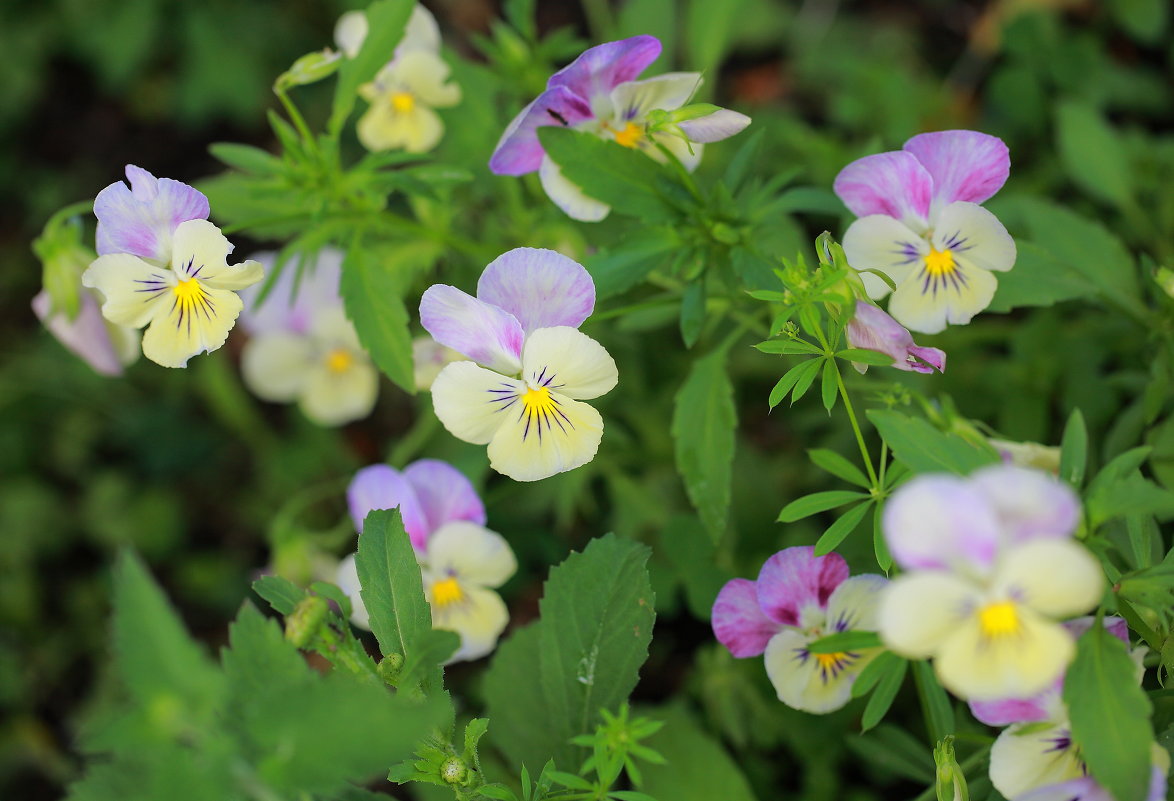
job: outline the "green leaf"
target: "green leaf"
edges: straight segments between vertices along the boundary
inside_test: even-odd
[[[934,783],[935,767],[931,755],[931,749],[900,727],[882,723],[871,735],[845,739],[846,745],[866,761],[879,769],[899,775],[923,785]],[[975,794],[976,799],[985,797]]]
[[[813,493],[794,500],[783,508],[778,517],[779,522],[790,523],[821,512],[840,507],[854,501],[869,498],[867,494],[862,492],[842,490],[836,490]]]
[[[820,359],[816,358],[802,362],[788,370],[772,389],[768,400],[769,408],[772,409],[779,404],[807,372],[817,370]]]
[[[893,452],[894,456],[915,473],[948,471],[965,475],[984,465],[999,461],[998,454],[989,446],[980,446],[958,436],[940,431],[924,419],[909,417],[898,412],[889,410],[868,410],[866,414]]]
[[[645,742],[665,757],[665,764],[641,764],[644,782],[641,789],[652,797],[667,801],[757,801],[754,794],[738,763],[715,738],[702,727],[682,704],[665,708],[643,709],[639,713],[665,722],[664,727]]]
[[[1143,801],[1146,797],[1151,775],[1150,746],[1152,734],[1149,722],[1151,703],[1137,681],[1136,667],[1125,646],[1098,623],[1078,639],[1076,656],[1065,675],[1063,697],[1070,714],[1072,736],[1093,776],[1118,801]]]
[[[567,744],[573,736],[591,732],[600,718],[600,709],[613,709],[626,699],[637,683],[639,669],[646,659],[655,618],[654,599],[646,566],[650,551],[646,546],[610,534],[591,541],[582,553],[573,553],[550,573],[540,605],[540,683],[551,717],[542,724],[557,764],[579,764],[574,757],[578,750]]]
[[[229,628],[229,647],[222,651],[221,660],[229,685],[230,701],[233,708],[239,712],[257,699],[277,689],[303,685],[314,680],[315,676],[296,647],[285,640],[282,629],[275,620],[267,619],[251,604],[247,601]]]
[[[398,510],[374,510],[367,515],[359,542],[356,565],[361,588],[361,597],[370,617],[371,630],[376,635],[382,655],[399,654],[404,656],[405,664],[416,657],[416,653],[432,629],[431,612],[424,594],[421,571]],[[439,687],[439,668],[433,665],[434,686]]]
[[[1017,241],[1017,256],[1015,265],[1010,271],[998,273],[996,291],[988,310],[994,312],[1005,312],[1022,307],[1046,307],[1062,301],[1092,296],[1097,293],[1097,287],[1078,271],[1064,262],[1059,260],[1048,250],[1031,241]]]
[[[866,705],[861,721],[861,731],[865,732],[874,727],[881,721],[891,706],[903,682],[908,666],[908,662],[904,660],[899,660],[881,676]]]
[[[329,125],[329,129],[333,134],[339,132],[354,107],[359,87],[372,80],[380,69],[391,60],[415,4],[412,0],[376,0],[366,10],[369,33],[364,40],[360,50],[353,59],[345,59],[339,70]]]
[[[115,664],[120,678],[131,695],[144,704],[172,704],[179,699],[190,714],[194,710],[209,712],[221,700],[224,678],[201,647],[191,639],[175,611],[138,557],[129,551],[122,551],[115,569],[113,600],[113,645]]]
[[[263,176],[271,176],[286,173],[286,167],[283,161],[266,151],[259,148],[243,144],[220,142],[209,146],[210,153],[221,162],[233,168],[246,173]]]
[[[721,3],[708,2],[704,0],[689,0],[685,13],[686,44],[691,68],[704,73],[712,73],[718,66],[723,56],[732,44],[734,24],[742,15],[742,10],[746,0],[727,0]]]
[[[802,339],[776,339],[758,343],[754,347],[761,352],[769,354],[798,355],[802,354],[815,355],[822,355],[823,351],[818,347]]]
[[[287,579],[276,575],[265,575],[254,582],[252,588],[260,597],[267,601],[274,610],[284,615],[288,615],[292,613],[299,602],[308,597],[306,591],[298,587]]]
[[[534,623],[515,630],[499,645],[485,674],[484,689],[488,714],[493,726],[493,743],[502,750],[513,765],[542,764],[554,753],[546,726],[551,717],[551,712],[543,693],[538,674],[540,659],[540,623]]]
[[[624,147],[615,142],[602,139],[592,134],[551,126],[538,128],[538,136],[547,154],[560,168],[564,176],[591,197],[606,203],[616,211],[648,220],[672,219],[675,215],[657,188],[672,180],[667,169],[636,149]]]
[[[353,605],[351,599],[336,585],[323,581],[316,581],[311,584],[310,589],[313,593],[337,604],[340,610],[343,619],[349,619],[353,611]]]
[[[865,488],[870,488],[871,484],[862,471],[837,452],[825,449],[809,449],[807,453],[814,464],[829,473],[843,480]]]
[[[1082,485],[1087,463],[1088,439],[1087,429],[1080,409],[1075,409],[1069,417],[1062,434],[1059,477],[1079,491]]]
[[[938,742],[955,731],[955,717],[952,703],[949,696],[939,682],[932,666],[927,660],[921,660],[913,663],[913,673],[921,705],[925,715],[931,741]]]
[[[818,654],[827,654],[883,647],[878,633],[867,631],[845,631],[825,636],[810,643],[805,647],[808,652]]]
[[[396,385],[411,395],[416,392],[409,316],[402,298],[405,288],[403,280],[392,269],[394,262],[376,259],[360,244],[348,251],[343,268],[340,289],[344,299],[347,316],[353,324],[362,344],[379,367]]]
[[[825,409],[830,413],[835,404],[838,392],[838,383],[839,375],[838,368],[834,359],[825,359],[824,364],[821,382],[821,400]]]
[[[706,291],[704,275],[688,284],[682,296],[679,324],[683,342],[687,348],[692,348],[700,336],[706,319]]]
[[[873,521],[873,535],[874,555],[881,570],[887,574],[892,567],[893,561],[884,536],[883,525],[883,517],[884,501],[875,503]]]
[[[620,247],[602,250],[586,257],[583,263],[594,280],[597,299],[601,300],[624,292],[640,283],[650,273],[664,262],[667,255],[680,247],[680,239],[674,229],[643,226],[634,231],[627,232]]]
[[[453,631],[438,629],[430,629],[421,636],[405,661],[397,680],[397,686],[411,688],[418,682],[426,679],[429,674],[449,659],[460,646],[460,636]]]
[[[1057,142],[1060,158],[1065,170],[1074,183],[1091,196],[1108,202],[1120,208],[1129,204],[1133,193],[1130,164],[1118,135],[1097,110],[1085,102],[1068,100],[1059,103],[1056,109]]]
[[[838,547],[843,540],[857,529],[872,505],[871,499],[850,509],[829,526],[821,536],[814,547],[814,552],[816,556],[826,555]]]
[[[820,372],[820,368],[825,359],[822,358],[812,359],[800,366],[804,369],[799,371],[798,375],[791,393],[791,403],[792,405],[805,395],[813,383],[815,378]]]
[[[688,496],[700,515],[715,544],[725,531],[731,494],[732,468],[735,444],[736,413],[732,385],[725,369],[726,350],[718,349],[695,361],[685,382],[676,394],[671,429],[674,440],[676,464],[685,484]]]
[[[862,669],[851,689],[851,698],[861,698],[874,688],[882,677],[895,668],[894,663],[902,659],[890,651],[884,651],[878,655]]]
[[[1160,44],[1167,35],[1171,9],[1167,0],[1109,0],[1107,6],[1114,19],[1139,42],[1152,45]]]

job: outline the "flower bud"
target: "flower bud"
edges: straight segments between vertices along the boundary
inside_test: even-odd
[[[328,48],[323,50],[310,53],[298,58],[290,68],[278,77],[275,83],[275,88],[280,90],[295,86],[310,84],[326,78],[336,72],[340,65],[342,57],[340,53]]]
[[[396,683],[405,661],[404,656],[398,653],[393,653],[386,656],[378,663],[377,670],[379,675],[385,682],[394,686]]]
[[[892,357],[895,369],[922,373],[944,372],[946,356],[940,349],[917,346],[910,332],[880,308],[864,301],[857,301],[855,316],[845,329],[850,347],[876,351]],[[853,364],[860,373],[866,372],[867,365]]]
[[[318,634],[325,620],[329,610],[329,606],[326,600],[318,596],[308,596],[299,603],[285,621],[285,639],[301,649],[307,648]]]
[[[443,781],[450,785],[463,783],[466,779],[468,775],[468,767],[462,758],[453,756],[448,759],[441,765],[440,774]]]
[[[953,744],[954,737],[950,734],[935,746],[933,754],[936,766],[936,793],[938,801],[969,801],[968,789],[964,773],[956,760]]]

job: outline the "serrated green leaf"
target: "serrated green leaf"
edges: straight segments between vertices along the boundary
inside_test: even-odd
[[[399,387],[410,394],[415,392],[414,367],[412,353],[412,337],[409,327],[410,319],[401,296],[405,289],[402,278],[392,269],[393,263],[388,260],[377,260],[361,245],[349,249],[344,263],[340,286],[348,318],[353,323],[361,343],[381,370]]]
[[[1083,416],[1079,409],[1075,409],[1069,417],[1062,435],[1059,476],[1077,490],[1081,488],[1087,464],[1088,436]]]
[[[353,59],[346,59],[339,69],[329,126],[330,131],[337,133],[353,110],[360,86],[372,80],[380,69],[391,60],[415,4],[412,0],[376,0],[366,9],[368,32],[359,51]]]
[[[577,764],[578,748],[568,745],[572,737],[592,731],[600,718],[600,709],[613,709],[628,698],[637,681],[639,669],[646,659],[655,618],[654,599],[646,567],[650,551],[646,546],[610,534],[590,542],[582,553],[573,553],[550,573],[540,605],[540,682],[551,718],[543,723],[544,732],[557,764]]]
[[[799,498],[786,505],[778,516],[778,521],[787,523],[796,521],[817,513],[840,507],[854,501],[869,498],[866,493],[844,490],[835,490],[813,493]]]
[[[1094,625],[1077,642],[1077,655],[1065,674],[1063,697],[1069,709],[1072,737],[1093,777],[1119,801],[1142,801],[1146,798],[1151,776],[1150,747],[1152,736],[1149,720],[1151,709],[1150,702],[1137,682],[1136,667],[1125,645],[1111,635],[1100,625]]]
[[[844,631],[825,636],[810,643],[806,646],[806,650],[811,653],[821,654],[836,653],[883,647],[878,633],[867,631]]]
[[[282,629],[275,620],[267,619],[251,604],[246,602],[229,628],[229,647],[222,650],[221,660],[228,683],[231,704],[238,712],[246,705],[274,690],[304,684],[313,680],[314,675],[296,647],[285,640]]]
[[[909,417],[898,412],[889,410],[867,410],[867,415],[891,449],[894,456],[915,473],[947,471],[965,475],[984,465],[995,463],[999,460],[998,454],[989,446],[983,447],[955,435],[942,432],[924,419]]]
[[[872,485],[862,471],[837,452],[825,449],[809,449],[807,452],[809,457],[814,464],[829,473],[843,480],[867,489]]]
[[[816,556],[826,555],[840,545],[843,540],[857,529],[872,505],[873,501],[869,500],[850,509],[829,526],[821,536],[814,547],[814,552]]]
[[[732,385],[725,369],[726,350],[719,349],[695,361],[686,380],[676,394],[671,430],[674,439],[676,464],[685,484],[688,496],[704,522],[715,544],[725,531],[731,494],[732,468],[737,420]]]
[[[312,592],[329,600],[338,605],[343,619],[349,619],[353,611],[353,605],[351,600],[337,585],[322,581],[316,581],[311,584],[310,589]]]

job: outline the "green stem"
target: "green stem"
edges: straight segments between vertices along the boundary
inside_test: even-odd
[[[887,442],[882,439],[882,444],[880,457],[879,478],[879,482],[880,486],[884,487],[888,458],[888,447]]]
[[[879,492],[881,484],[872,464],[870,455],[841,374],[837,369],[837,381],[839,392],[859,446],[867,473],[875,489]]]
[[[429,403],[421,403],[421,409],[411,427],[399,440],[388,456],[387,463],[393,466],[402,468],[407,462],[413,458],[436,430],[438,420]]]
[[[317,145],[313,135],[300,112],[284,90],[275,86],[274,90],[291,120],[306,144],[307,150],[313,152],[317,150]]]

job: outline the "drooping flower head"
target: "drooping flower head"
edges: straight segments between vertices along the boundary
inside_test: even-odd
[[[937,333],[950,324],[964,324],[990,304],[998,282],[991,272],[1011,270],[1017,257],[1014,241],[993,214],[978,205],[993,196],[1008,178],[1010,162],[1007,148],[1000,139],[979,132],[959,130],[922,134],[907,140],[902,150],[867,156],[846,166],[835,179],[834,191],[858,218],[847,230],[842,244],[849,264],[858,270],[877,270],[888,275],[896,285],[888,310],[905,327],[921,333]],[[867,271],[861,275],[872,299],[880,299],[890,291],[887,283]]]
[[[487,444],[492,468],[518,481],[534,481],[581,466],[593,459],[602,436],[603,420],[592,407],[580,401],[601,396],[614,387],[618,379],[615,363],[602,346],[576,329],[594,310],[594,283],[584,267],[555,251],[520,247],[503,254],[486,267],[478,283],[477,298],[449,285],[433,285],[421,296],[420,322],[436,341],[470,358],[447,365],[432,383],[433,404],[438,418],[455,437],[476,444]]]
[[[845,329],[849,345],[853,348],[872,350],[889,355],[893,360],[892,368],[923,373],[944,372],[946,355],[941,349],[918,346],[907,329],[878,307],[870,303],[858,299],[854,316]],[[867,365],[853,364],[860,373],[867,372]]]
[[[401,472],[384,465],[373,465],[359,471],[348,488],[348,502],[352,518],[360,535],[365,517],[371,510],[399,508],[407,532],[420,562],[425,595],[430,605],[434,628],[454,631],[461,637],[461,645],[450,661],[474,660],[492,651],[508,620],[508,609],[494,589],[505,583],[516,570],[516,560],[507,542],[498,534],[483,527],[486,520],[484,507],[468,479],[446,462],[424,459],[411,464]],[[369,619],[360,595],[353,554],[341,563],[337,583],[353,599],[355,624],[369,629]]]
[[[992,746],[990,758],[990,776],[992,783],[1004,797],[1014,800],[1060,798],[1059,791],[1067,792],[1062,800],[1111,798],[1096,780],[1088,775],[1088,768],[1072,738],[1068,712],[1062,698],[1063,675],[1039,694],[1024,698],[1008,698],[986,701],[970,701],[970,709],[977,719],[991,726],[1007,726]],[[1169,763],[1168,753],[1154,744],[1154,778],[1148,801],[1158,801],[1165,797],[1165,776]],[[1122,618],[1110,617],[1102,621],[1108,632],[1128,646],[1129,640],[1126,623]],[[1066,622],[1063,627],[1077,639],[1093,625],[1095,618],[1086,617]],[[1137,663],[1139,683],[1144,672],[1142,661],[1146,650],[1143,646],[1131,654]]]
[[[329,427],[365,417],[373,410],[377,398],[379,373],[360,344],[354,328],[346,318],[338,289],[342,252],[325,248],[306,269],[294,293],[297,272],[296,265],[286,265],[265,301],[258,305],[259,287],[241,293],[246,303],[240,324],[251,335],[241,354],[242,375],[249,389],[264,400],[276,402],[297,402],[309,419]],[[257,254],[256,260],[271,269],[274,265],[274,253]]]
[[[895,562],[908,572],[896,578],[881,598],[879,616],[880,636],[892,650],[910,658],[933,658],[942,685],[961,698],[984,700],[1032,695],[1054,683],[1074,656],[1074,637],[1054,620],[1085,612],[1099,602],[1105,581],[1099,565],[1086,549],[1071,540],[1080,516],[1079,502],[1072,490],[1050,475],[1006,464],[983,468],[967,479],[946,475],[920,475],[899,489],[886,505],[883,524],[885,537]]]
[[[399,148],[416,153],[431,150],[443,136],[443,122],[433,109],[451,107],[461,101],[460,87],[447,81],[451,70],[439,55],[440,41],[439,28],[434,17],[424,7],[416,4],[392,59],[379,71],[373,81],[360,87],[359,94],[371,105],[357,123],[357,134],[362,144],[372,152]],[[336,42],[349,59],[357,55],[367,35],[368,21],[364,12],[355,11],[342,15],[335,29]]]
[[[216,226],[204,219],[208,212],[206,197],[184,184],[168,179],[158,179],[140,168],[127,166],[133,190],[118,182],[104,189],[95,200],[95,213],[98,218],[98,257],[82,276],[82,285],[98,290],[104,297],[101,314],[111,322],[133,328],[147,327],[142,342],[144,356],[166,367],[183,367],[194,354],[214,351],[223,344],[243,306],[236,292],[262,279],[263,267],[253,260],[230,266],[226,260],[233,247]]]
[[[874,631],[876,598],[888,581],[880,575],[864,574],[849,578],[848,564],[835,552],[817,558],[811,546],[784,548],[765,562],[756,581],[732,579],[720,591],[712,610],[712,625],[716,638],[738,659],[764,654],[767,672],[782,702],[794,708],[813,713],[826,713],[842,707],[851,699],[851,686],[862,669],[879,653],[880,649],[824,654],[811,653],[806,647],[813,641],[831,634],[847,631]]]
[[[645,122],[653,110],[673,111],[687,103],[703,81],[700,73],[670,73],[640,81],[634,79],[660,55],[661,43],[653,36],[644,35],[592,47],[548,80],[547,89],[517,115],[504,132],[489,163],[495,174],[518,175],[538,171],[542,185],[551,200],[572,218],[587,221],[601,221],[611,210],[607,205],[584,194],[581,189],[563,176],[557,164],[546,155],[536,134],[537,128],[555,124],[583,131],[638,149],[659,160],[665,159],[655,143],[664,145],[691,171],[700,161],[702,148],[699,143],[720,141],[743,130],[751,120],[744,115],[724,109],[678,124],[692,144],[670,133],[646,133]]]

